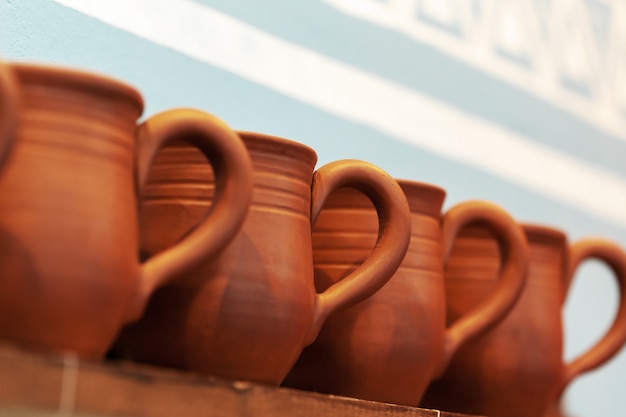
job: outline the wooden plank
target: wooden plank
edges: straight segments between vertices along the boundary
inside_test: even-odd
[[[0,404],[15,405],[28,405],[33,407],[52,408],[58,408],[60,399],[64,365],[61,357],[41,357],[34,354],[18,353],[18,350],[3,346],[0,350]]]
[[[416,408],[320,394],[243,382],[234,382],[172,370],[141,365],[128,362],[103,362],[78,361],[73,355],[43,356],[6,346],[0,346],[0,415],[45,415],[159,417],[183,416],[190,417],[246,417],[250,416],[295,417],[323,417],[327,416],[368,417],[451,417],[460,415]]]

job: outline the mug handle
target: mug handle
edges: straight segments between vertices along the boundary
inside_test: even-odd
[[[472,223],[483,225],[495,235],[500,247],[501,259],[503,263],[497,285],[487,297],[465,314],[450,325],[446,331],[443,354],[435,374],[437,378],[444,373],[453,355],[462,344],[471,339],[487,332],[499,323],[511,310],[519,298],[526,283],[528,267],[529,250],[527,241],[523,230],[508,213],[496,205],[482,201],[468,201],[456,205],[448,210],[442,218],[442,240],[445,264],[451,255],[457,235],[462,228]]]
[[[349,275],[327,288],[324,292],[316,294],[312,327],[305,345],[314,341],[327,318],[339,310],[347,308],[371,296],[388,281],[400,265],[408,249],[411,227],[410,210],[404,193],[397,182],[383,170],[367,162],[356,160],[342,160],[326,164],[314,173],[312,184],[311,227],[314,225],[328,196],[335,190],[344,187],[349,187],[357,189],[370,199],[377,211],[379,222],[379,231],[377,241],[374,248],[366,260]]]
[[[15,135],[17,127],[18,111],[18,100],[17,83],[11,65],[0,61],[0,167],[5,163],[15,141]]]
[[[569,247],[565,286],[566,292],[569,287],[575,273],[582,262],[590,258],[595,258],[606,263],[613,271],[619,287],[619,308],[610,328],[601,339],[588,350],[564,366],[561,383],[559,387],[557,399],[573,379],[583,373],[598,367],[614,356],[626,343],[626,252],[619,246],[611,241],[595,238],[586,238],[578,241]]]
[[[201,223],[176,244],[156,254],[144,262],[141,267],[140,289],[129,319],[131,321],[138,319],[143,311],[149,297],[155,289],[175,279],[224,248],[232,239],[243,223],[248,210],[252,194],[252,164],[246,148],[239,136],[217,117],[201,111],[192,109],[172,109],[153,116],[138,126],[136,134],[137,142],[137,179],[139,194],[147,182],[150,167],[158,151],[168,143],[178,140],[185,140],[200,149],[212,165],[215,178],[215,196],[209,212]]]

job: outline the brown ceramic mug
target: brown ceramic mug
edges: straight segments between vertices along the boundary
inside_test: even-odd
[[[409,242],[410,218],[407,202],[398,184],[381,169],[361,161],[347,160],[330,163],[314,172],[317,156],[311,148],[295,142],[262,134],[241,132],[241,136],[252,158],[254,183],[252,203],[244,226],[230,245],[219,257],[209,260],[186,278],[158,291],[151,301],[144,318],[124,331],[114,350],[115,355],[151,363],[187,369],[231,379],[246,380],[275,385],[281,382],[305,346],[314,340],[323,322],[336,311],[362,300],[380,288],[401,262]],[[195,149],[182,145],[163,149],[155,163],[142,207],[142,247],[147,254],[157,253],[182,236],[201,219],[212,199],[213,177]],[[355,187],[368,195],[378,209],[377,224],[381,225],[376,248],[355,272],[339,284],[317,294],[314,286],[311,229],[329,192],[343,186]]]
[[[142,96],[132,87],[101,76],[68,69],[22,64],[9,64],[17,99],[18,126],[12,153],[0,179],[0,338],[27,347],[49,351],[73,351],[84,357],[100,358],[109,349],[122,325],[138,318],[153,290],[171,280],[222,248],[232,237],[245,217],[251,193],[251,162],[239,137],[222,122],[213,116],[194,110],[173,110],[159,114],[136,126],[144,106]],[[145,179],[153,157],[166,142],[185,138],[202,149],[218,172],[220,197],[205,222],[182,241],[144,263],[139,262],[138,205],[137,193]]]
[[[459,346],[490,328],[507,313],[519,295],[525,280],[527,248],[523,233],[511,217],[495,205],[484,202],[466,202],[452,208],[444,215],[440,214],[446,191],[436,186],[412,181],[399,181],[410,205],[412,222],[411,243],[401,266],[387,284],[372,297],[330,318],[323,327],[317,340],[304,351],[285,381],[286,386],[377,401],[416,406],[429,383],[443,371]],[[344,188],[332,195],[320,216],[313,232],[313,245],[316,283],[319,291],[344,279],[365,257],[377,239],[376,218],[371,204],[358,193]],[[477,223],[501,237],[505,261],[498,287],[484,303],[446,327],[443,265],[458,231],[463,225]]]
[[[508,316],[490,332],[463,346],[452,361],[443,377],[433,383],[425,395],[422,406],[473,414],[482,414],[497,417],[533,417],[545,415],[564,387],[577,375],[601,365],[618,351],[626,342],[626,253],[614,243],[596,239],[584,239],[570,245],[564,233],[556,229],[526,224],[524,228],[529,243],[530,251],[528,281],[519,301]],[[572,276],[582,261],[595,257],[607,263],[615,273],[620,289],[620,307],[612,326],[603,338],[586,353],[566,365],[562,357],[562,325],[561,310]],[[497,254],[494,239],[478,230],[467,229],[463,232],[450,257],[446,278],[449,317],[453,319],[481,300],[495,282]]]
[[[591,348],[577,359],[565,365],[562,379],[560,383],[558,393],[553,400],[545,416],[550,417],[569,417],[564,408],[563,394],[568,385],[578,376],[588,371],[598,368],[607,362],[623,348],[626,343],[626,331],[624,331],[624,319],[618,321],[617,317],[626,313],[620,309],[612,325],[616,329],[612,329]],[[579,264],[589,257],[597,257],[613,264],[612,269],[617,274],[621,273],[626,274],[623,262],[611,262],[610,259],[626,259],[626,255],[621,248],[617,248],[613,242],[584,239],[575,244],[568,263],[568,286],[574,275]],[[620,290],[620,305],[623,309],[624,300],[626,293],[625,282],[618,279]],[[622,251],[621,255],[617,254]]]

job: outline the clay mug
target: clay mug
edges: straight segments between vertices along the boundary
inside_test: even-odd
[[[556,229],[535,225],[523,225],[530,248],[528,280],[526,287],[519,301],[508,316],[490,332],[462,347],[451,363],[443,377],[433,383],[425,395],[422,406],[471,414],[482,414],[497,417],[533,417],[545,415],[560,393],[573,378],[604,363],[622,347],[626,340],[626,253],[616,244],[600,239],[584,239],[570,245],[564,233]],[[589,258],[596,258],[608,264],[614,272],[620,288],[620,307],[611,328],[591,349],[569,363],[564,363],[562,356],[562,322],[561,311],[572,277],[580,263]],[[492,238],[476,230],[466,230],[459,239],[448,264],[446,282],[449,318],[454,319],[480,300],[493,286],[497,268],[493,262],[496,258],[495,243]]]
[[[580,363],[588,362],[586,365],[578,365],[578,369],[565,369],[564,378],[560,385],[559,393],[552,402],[544,417],[568,417],[569,415],[566,411],[565,402],[563,398],[564,391],[574,378],[588,371],[598,368],[607,362],[622,349],[626,343],[625,335],[622,327],[621,331],[617,329],[608,331],[606,338],[610,337],[609,334],[613,331],[615,339],[611,342],[601,342],[602,338],[594,347],[586,352],[589,352],[581,356],[576,360]],[[587,243],[586,250],[590,252],[593,251],[603,252],[608,249],[604,249],[604,245],[613,246],[612,243],[595,242],[595,246],[592,241],[584,240],[577,243],[580,245]],[[571,280],[576,271],[576,267],[585,259],[584,251],[582,248],[578,254],[579,260],[572,259],[569,265],[568,278]],[[619,280],[620,286],[621,298],[622,300],[626,290],[622,287],[623,283]],[[613,327],[619,327],[616,316],[614,320]],[[568,365],[568,368],[575,368],[574,362]],[[613,267],[614,271],[618,271],[619,266]],[[610,258],[610,255],[606,255],[605,258]],[[622,249],[616,249],[617,252]],[[600,255],[594,255],[600,257]]]
[[[412,222],[410,246],[399,269],[385,286],[372,297],[330,318],[325,324],[317,340],[305,350],[284,382],[285,386],[390,403],[417,406],[428,384],[444,370],[457,349],[468,340],[487,331],[510,310],[525,282],[527,247],[522,231],[508,214],[491,203],[474,201],[462,203],[441,214],[445,191],[433,185],[411,181],[399,181],[409,203]],[[344,188],[333,194],[320,215],[313,233],[313,244],[316,286],[321,290],[334,283],[341,283],[362,260],[376,241],[377,233],[373,207],[362,196]],[[501,240],[505,264],[501,271],[502,278],[488,300],[446,327],[443,266],[458,232],[465,224],[479,224],[497,235]]]
[[[157,115],[136,126],[144,106],[142,98],[135,89],[117,81],[93,74],[69,69],[23,64],[9,64],[17,94],[18,122],[13,150],[0,179],[0,338],[25,347],[47,351],[75,351],[80,357],[101,358],[110,347],[123,324],[138,319],[152,290],[173,279],[223,247],[232,237],[245,217],[251,192],[251,163],[240,138],[220,120],[203,112],[187,109],[172,110]],[[146,262],[139,262],[138,206],[137,195],[145,180],[153,155],[168,141],[186,139],[198,146],[212,162],[219,180],[219,196],[210,215],[191,235]]]
[[[230,245],[218,258],[211,259],[187,277],[157,292],[151,301],[144,319],[124,330],[114,350],[115,355],[140,361],[186,369],[230,379],[246,380],[273,385],[279,385],[304,347],[314,340],[323,322],[334,313],[369,296],[383,285],[399,265],[408,246],[410,223],[408,204],[398,184],[381,169],[362,161],[346,160],[329,163],[314,172],[317,156],[313,149],[293,141],[256,133],[240,132],[253,161],[253,199],[244,226]],[[183,145],[164,149],[155,163],[146,199],[142,202],[142,246],[146,253],[156,253],[183,235],[201,219],[212,198],[213,178],[195,149]],[[314,287],[311,229],[329,192],[343,186],[355,187],[365,193],[377,208],[380,228],[376,247],[365,261],[341,283],[317,294]],[[190,171],[175,170],[169,168],[183,166]]]

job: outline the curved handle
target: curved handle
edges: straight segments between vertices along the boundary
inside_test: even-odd
[[[509,312],[517,301],[525,285],[528,268],[529,249],[525,235],[522,229],[509,214],[494,204],[481,201],[468,201],[457,205],[448,210],[442,220],[442,239],[445,264],[451,254],[457,234],[465,226],[471,223],[483,225],[489,230],[495,234],[499,244],[503,264],[497,286],[489,296],[457,320],[446,330],[444,351],[435,375],[441,376],[447,367],[453,355],[462,344],[470,339],[488,331],[500,322]]]
[[[17,127],[18,111],[18,101],[17,82],[13,74],[13,70],[10,65],[0,61],[0,166],[2,166],[6,161],[15,140],[15,135]]]
[[[351,306],[369,297],[382,287],[391,277],[400,265],[406,253],[409,244],[411,228],[410,210],[405,196],[398,183],[383,170],[366,162],[354,160],[343,160],[326,164],[314,173],[312,185],[311,225],[314,225],[325,201],[332,191],[344,187],[350,187],[359,190],[372,201],[377,212],[379,221],[379,231],[377,241],[374,248],[366,260],[350,274],[321,293],[316,295],[315,307],[312,327],[306,344],[313,342],[327,318],[337,311]]]
[[[191,109],[174,109],[155,115],[140,125],[137,132],[137,172],[139,191],[146,184],[151,164],[156,154],[165,144],[177,140],[184,140],[199,148],[211,163],[215,178],[215,196],[209,212],[203,221],[181,241],[147,260],[142,266],[140,291],[129,320],[138,319],[151,293],[158,287],[183,274],[222,249],[230,242],[243,223],[251,199],[252,189],[252,165],[247,149],[237,134],[218,118],[207,113]]]
[[[626,252],[618,245],[610,241],[602,239],[589,238],[578,241],[569,247],[568,262],[566,277],[569,285],[577,269],[582,262],[590,258],[596,258],[607,263],[613,271],[619,287],[619,308],[611,327],[603,337],[587,351],[564,366],[563,374],[559,391],[559,396],[570,382],[578,375],[598,367],[614,356],[626,343]]]

